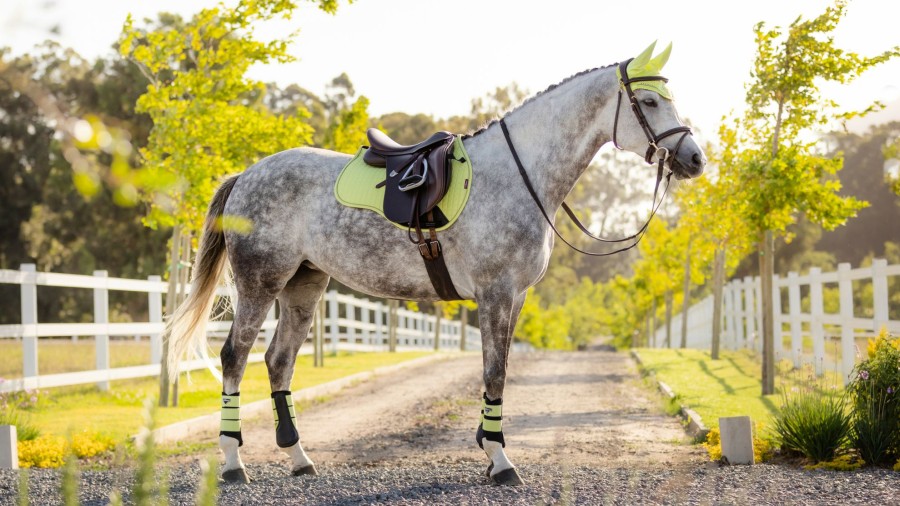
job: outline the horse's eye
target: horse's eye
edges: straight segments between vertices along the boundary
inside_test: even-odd
[[[643,99],[643,103],[649,107],[650,107],[654,108],[658,106],[657,101],[651,98]]]

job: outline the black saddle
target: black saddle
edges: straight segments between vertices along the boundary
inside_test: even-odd
[[[394,222],[407,226],[410,240],[416,244],[425,264],[428,275],[438,295],[444,300],[462,300],[461,296],[456,291],[442,255],[441,243],[437,238],[436,229],[447,222],[437,205],[448,191],[451,175],[452,146],[456,136],[446,131],[437,132],[423,142],[408,147],[399,144],[377,129],[368,129],[367,134],[370,144],[363,157],[366,164],[385,168],[386,180],[378,185],[385,187],[383,207],[385,217]],[[427,229],[428,237],[423,233],[423,228]],[[414,229],[416,238],[411,235]]]
[[[419,221],[426,226],[441,226],[440,220],[428,220],[427,214],[441,212],[436,206],[444,196],[449,188],[452,151],[452,146],[455,136],[451,133],[443,131],[434,134],[424,141],[410,146],[402,146],[379,130],[372,128],[366,132],[371,146],[364,154],[364,161],[369,165],[386,168],[385,193],[383,209],[386,217],[391,221],[412,227]]]

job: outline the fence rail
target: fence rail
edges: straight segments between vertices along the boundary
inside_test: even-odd
[[[900,320],[890,318],[890,278],[900,276],[900,265],[888,265],[885,259],[875,259],[870,267],[852,269],[849,263],[841,263],[835,272],[823,272],[818,268],[811,268],[808,274],[801,276],[793,271],[785,277],[775,276],[773,296],[776,359],[790,359],[796,368],[805,363],[812,364],[819,376],[826,370],[834,370],[846,381],[859,356],[865,353],[866,340],[884,328],[893,333],[900,333]],[[732,280],[724,286],[723,296],[721,346],[726,349],[746,348],[762,351],[759,329],[763,326],[760,301],[761,286],[758,276]],[[713,298],[709,296],[689,308],[686,341],[686,347],[710,349],[712,340]],[[670,335],[670,342],[666,342],[666,326],[662,325],[651,336],[650,345],[656,347],[681,345],[681,335]],[[680,312],[670,323],[672,329],[681,329],[682,316]],[[838,308],[836,312],[826,312],[826,294],[831,306]]]
[[[0,325],[0,340],[15,339],[21,342],[23,358],[21,377],[7,378],[0,383],[0,393],[30,389],[94,383],[104,389],[109,389],[109,381],[159,375],[163,332],[162,298],[169,286],[158,276],[151,276],[146,280],[110,278],[105,271],[95,271],[93,276],[37,272],[34,264],[23,264],[20,270],[0,270],[0,284],[20,285],[21,324]],[[323,343],[326,350],[388,351],[389,317],[388,304],[329,291],[324,296],[325,311]],[[439,341],[435,347],[436,316],[404,309],[397,309],[397,350],[404,351],[427,349],[454,349],[479,350],[481,346],[480,330],[459,321],[440,319]],[[94,323],[39,323],[37,312],[37,286],[45,286],[92,289],[94,298]],[[39,342],[41,338],[68,337],[75,339],[84,336],[93,337],[95,344],[95,370],[40,375],[38,365]],[[123,323],[109,322],[109,291],[147,292],[148,321]],[[146,365],[110,368],[110,338],[120,336],[149,339],[150,361]],[[260,337],[267,347],[273,338],[277,323],[276,310],[274,305],[262,326]],[[221,338],[229,331],[232,321],[211,321],[207,329],[210,336]],[[182,370],[193,370],[208,367],[203,360],[193,360],[182,364]],[[251,353],[250,362],[263,361],[264,353]],[[300,353],[311,353],[311,347],[306,347]],[[225,290],[218,293],[225,298],[229,295]]]

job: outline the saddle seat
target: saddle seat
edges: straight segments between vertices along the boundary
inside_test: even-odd
[[[364,156],[364,161],[369,164],[378,167],[386,167],[386,157],[398,155],[408,155],[429,150],[441,144],[446,143],[454,138],[453,134],[449,132],[443,131],[436,132],[427,139],[417,144],[405,146],[398,143],[392,139],[386,134],[378,129],[372,128],[367,130],[367,136],[371,147]]]

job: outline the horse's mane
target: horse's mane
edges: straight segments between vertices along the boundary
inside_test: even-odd
[[[503,117],[512,113],[524,106],[537,99],[543,95],[572,80],[586,74],[618,65],[618,62],[608,65],[584,70],[570,76],[555,84],[553,84],[544,90],[530,97],[513,109],[507,112]],[[461,137],[467,139],[478,135],[485,131],[498,122],[500,118],[495,118],[475,131],[470,133],[465,134]]]

